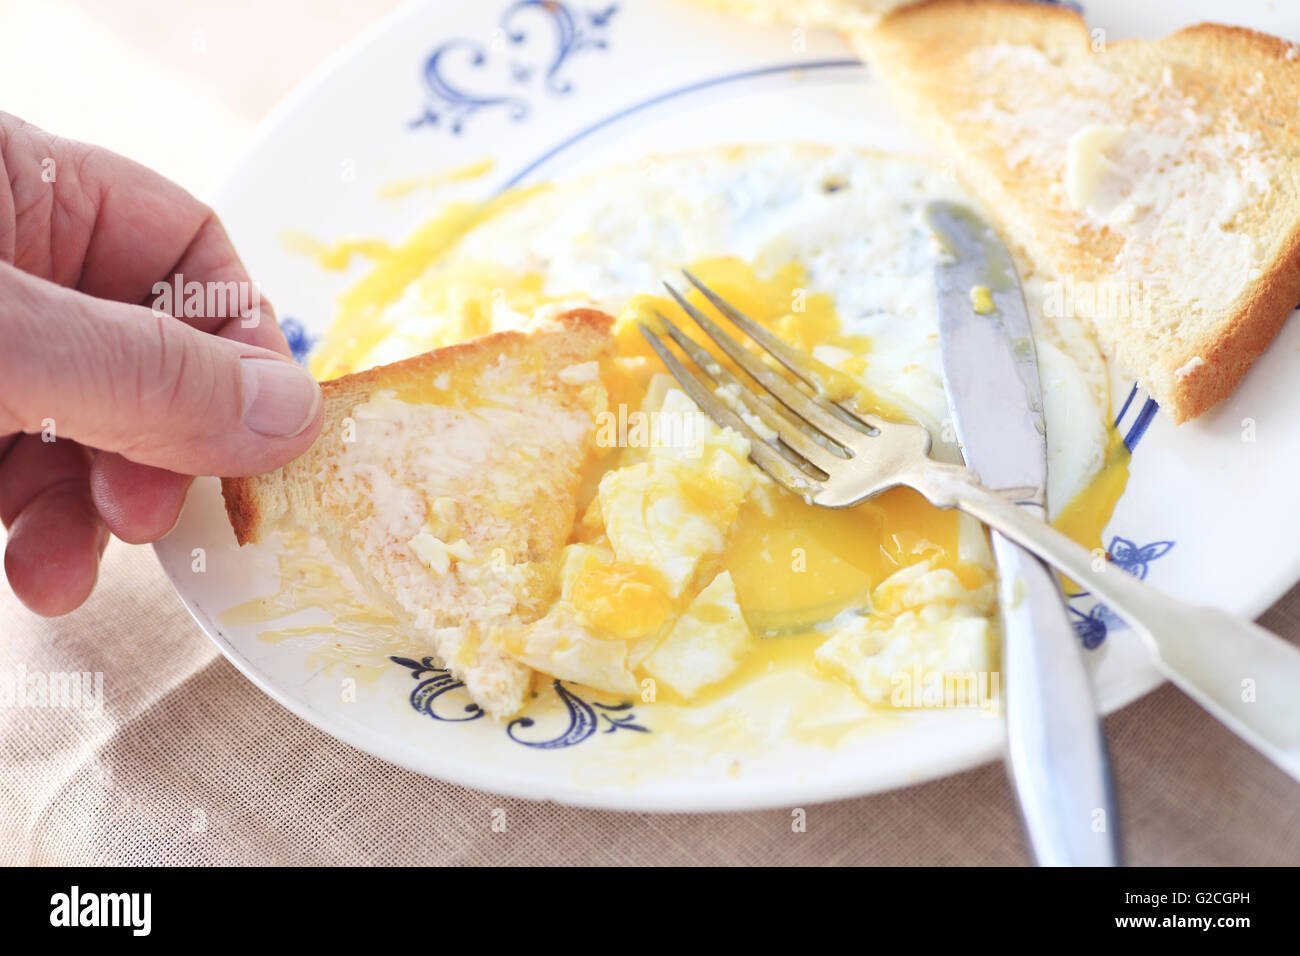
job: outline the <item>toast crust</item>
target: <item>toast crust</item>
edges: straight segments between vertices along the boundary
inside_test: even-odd
[[[237,541],[240,546],[250,543],[255,543],[259,538],[257,530],[261,523],[261,512],[254,490],[253,482],[248,478],[221,478],[221,485],[226,511]]]
[[[1291,235],[1286,251],[1256,283],[1244,305],[1217,334],[1203,336],[1196,344],[1197,353],[1205,358],[1204,374],[1189,376],[1176,386],[1174,403],[1170,411],[1176,425],[1198,417],[1230,396],[1255,362],[1270,346],[1300,302],[1300,229]]]

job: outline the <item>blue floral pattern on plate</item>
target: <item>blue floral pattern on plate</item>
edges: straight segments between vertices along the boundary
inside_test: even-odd
[[[514,719],[506,725],[505,732],[513,742],[532,749],[553,750],[571,747],[586,741],[602,729],[607,734],[622,730],[649,733],[651,729],[639,723],[630,700],[612,704],[585,699],[558,679],[553,681],[552,688],[566,707],[567,723],[556,735],[531,741],[518,734],[534,727],[538,721],[527,716]],[[463,694],[454,694],[465,686],[430,656],[417,661],[393,655],[390,660],[412,671],[411,676],[420,682],[410,695],[410,706],[421,714],[442,722],[464,722],[482,718],[485,712]]]
[[[315,345],[319,337],[310,335],[301,321],[292,317],[285,317],[280,323],[280,327],[295,361],[302,363],[308,354]]]
[[[1069,611],[1074,618],[1074,629],[1085,649],[1094,650],[1104,642],[1109,632],[1127,627],[1124,621],[1107,607],[1091,598],[1090,592],[1082,591],[1067,595]],[[1107,550],[1107,559],[1116,567],[1141,579],[1146,579],[1151,562],[1165,555],[1176,543],[1172,540],[1159,540],[1140,546],[1130,539],[1115,535]],[[1143,397],[1136,382],[1123,403],[1114,423],[1130,453],[1134,451],[1154,419],[1158,409],[1157,403],[1149,397]]]
[[[573,84],[562,76],[562,69],[572,57],[587,50],[607,50],[606,30],[618,9],[617,4],[595,9],[575,10],[557,0],[519,0],[504,10],[492,40],[488,45],[466,38],[453,39],[437,47],[426,61],[423,72],[426,101],[420,116],[410,122],[412,129],[426,126],[444,128],[459,137],[468,119],[486,109],[503,109],[514,123],[526,119],[531,112],[530,93],[543,92],[553,96],[570,94]],[[512,89],[484,90],[467,71],[482,71],[499,58],[507,69]],[[528,56],[529,21],[537,22],[538,16],[551,28],[552,40],[541,59]]]
[[[1093,650],[1100,646],[1111,629],[1121,629],[1128,625],[1105,605],[1093,601],[1090,608],[1084,611],[1075,606],[1075,602],[1085,603],[1090,600],[1090,592],[1083,591],[1068,595],[1070,612],[1074,617],[1074,629],[1085,649]],[[1150,562],[1166,554],[1176,543],[1171,540],[1157,541],[1141,546],[1123,537],[1114,536],[1108,549],[1109,561],[1116,567],[1141,579],[1147,576]]]

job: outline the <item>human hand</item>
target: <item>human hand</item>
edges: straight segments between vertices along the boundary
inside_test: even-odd
[[[0,112],[0,211],[0,519],[9,530],[3,565],[11,589],[30,609],[44,615],[63,614],[79,606],[92,591],[109,532],[130,543],[151,542],[171,530],[193,475],[239,476],[270,471],[306,451],[322,425],[322,403],[318,384],[292,360],[269,304],[261,301],[216,215],[186,191],[144,167],[104,150],[58,138]],[[156,282],[174,286],[175,276],[206,290],[198,309],[188,296],[159,296]],[[238,309],[231,310],[231,289],[236,290]]]

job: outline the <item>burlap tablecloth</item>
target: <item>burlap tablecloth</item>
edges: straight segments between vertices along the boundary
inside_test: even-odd
[[[97,591],[82,609],[64,618],[43,621],[23,609],[6,587],[0,595],[0,671],[104,672],[105,707],[101,717],[64,709],[0,708],[0,863],[91,864],[387,863],[402,864],[1016,864],[1028,861],[1010,792],[1000,763],[897,792],[807,808],[807,832],[792,832],[790,810],[698,815],[602,812],[508,799],[428,779],[359,752],[313,728],[264,695],[223,659],[183,609],[148,548],[111,544]],[[1300,864],[1300,788],[1168,685],[1105,721],[1121,807],[1126,858],[1133,864]],[[1267,613],[1261,623],[1284,634],[1300,635],[1300,587]],[[506,809],[506,832],[492,829],[495,808]]]
[[[764,863],[1011,864],[1028,860],[1001,765],[878,796],[807,808],[807,832],[793,833],[788,809],[737,814],[661,815],[586,811],[506,799],[420,777],[354,750],[314,729],[267,698],[220,657],[177,600],[149,550],[113,543],[108,549],[99,587],[84,609],[59,620],[40,620],[23,609],[0,581],[0,671],[104,672],[104,714],[25,708],[0,709],[0,862],[142,864],[191,863]],[[153,0],[45,0],[9,9],[0,36],[0,106],[61,134],[99,142],[149,164],[199,192],[233,160],[237,146],[269,108],[326,55],[399,0],[188,0],[182,10]],[[1167,686],[1106,721],[1122,811],[1127,859],[1133,863],[1300,863],[1300,788]],[[1300,635],[1300,588],[1264,616],[1265,625],[1293,637]],[[506,808],[506,832],[491,828],[495,808]]]

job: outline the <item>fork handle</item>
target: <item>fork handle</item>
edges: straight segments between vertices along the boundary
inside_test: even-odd
[[[1217,608],[1189,604],[1169,596],[1103,560],[1003,496],[984,488],[969,469],[927,460],[902,479],[937,506],[958,508],[1007,536],[1082,585],[1128,623],[1150,649],[1158,669],[1180,689],[1292,777],[1300,781],[1300,649],[1259,626]]]
[[[1036,557],[996,531],[991,540],[998,567],[1000,613],[1002,620],[1008,767],[1035,862],[1043,866],[1116,866],[1119,858],[1118,823],[1105,744],[1087,669],[1054,572]]]

